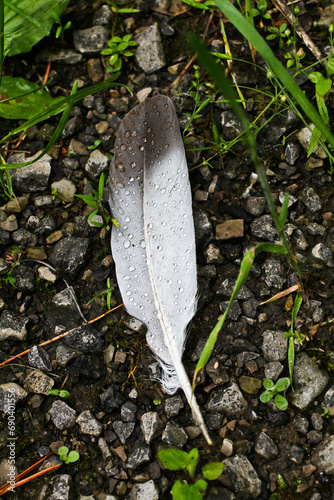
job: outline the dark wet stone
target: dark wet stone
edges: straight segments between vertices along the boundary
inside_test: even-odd
[[[76,420],[80,427],[80,432],[84,434],[87,434],[93,436],[98,436],[101,434],[103,427],[101,423],[97,420],[89,410],[84,410],[79,416]]]
[[[13,185],[15,192],[34,193],[47,189],[48,182],[51,171],[51,158],[47,153],[39,160],[26,167],[18,168],[10,171]],[[8,163],[18,163],[26,161],[30,161],[37,157],[39,153],[33,156],[25,158],[25,155],[18,157],[15,155],[9,158]]]
[[[329,416],[332,417],[334,416],[334,386],[333,386],[328,389],[328,390],[325,394],[325,395],[321,404],[321,407],[326,411],[327,411]]]
[[[334,462],[333,458],[334,454],[334,436],[332,435],[327,437],[316,447],[311,456],[311,463],[316,466],[319,472],[323,472],[326,474],[334,475]]]
[[[29,319],[13,311],[6,310],[2,313],[0,321],[0,341],[4,340],[13,339],[20,341],[24,341],[27,336],[27,331],[26,326],[29,320]]]
[[[70,500],[70,493],[72,486],[73,482],[71,476],[67,474],[58,474],[52,478],[50,482],[51,484],[51,493],[48,498],[51,500]],[[51,464],[54,465],[56,464]]]
[[[165,400],[164,409],[167,418],[169,419],[169,418],[177,416],[180,411],[184,406],[182,399],[180,395],[176,395]]]
[[[217,295],[221,295],[228,298],[231,297],[236,281],[235,279],[227,278],[221,283],[221,284],[217,291]],[[252,298],[253,296],[252,292],[244,285],[239,292],[236,298],[242,300],[246,300]]]
[[[25,292],[32,292],[35,287],[35,274],[33,269],[23,264],[21,264],[13,269],[12,274],[16,279],[15,285],[18,290]]]
[[[205,421],[209,430],[218,430],[221,426],[223,415],[221,412],[210,412],[212,413],[208,413],[205,418]]]
[[[166,63],[160,34],[158,26],[152,25],[148,27],[134,38],[138,45],[135,51],[135,60],[138,65],[146,74],[150,74],[162,68]]]
[[[101,173],[107,171],[110,160],[108,157],[97,149],[91,153],[87,162],[85,166],[85,171],[91,178],[96,179],[100,178]]]
[[[254,360],[258,358],[259,356],[259,354],[255,352],[246,352],[248,351],[238,354],[237,359],[237,363],[239,368],[241,368],[247,363],[252,360]]]
[[[114,111],[118,113],[124,113],[128,111],[129,107],[129,98],[125,97],[121,98],[114,98],[109,100],[108,103],[109,108],[110,106],[111,111]]]
[[[276,144],[279,140],[291,127],[295,127],[299,124],[300,120],[296,114],[289,108],[284,114],[280,114],[276,116],[266,125],[260,131],[257,137],[257,139],[261,145]]]
[[[219,385],[223,384],[229,381],[229,377],[226,370],[216,358],[210,358],[209,362],[207,364],[205,369],[207,374],[209,375],[212,380],[214,384]]]
[[[83,124],[80,116],[74,116],[68,120],[61,134],[62,138],[65,138],[73,136],[73,135],[81,130]]]
[[[12,233],[12,238],[13,242],[19,245],[26,246],[34,246],[38,243],[38,239],[36,235],[28,231],[24,228],[20,228]]]
[[[209,492],[206,496],[206,500],[236,500],[236,497],[233,492],[228,489],[224,487],[215,487],[215,486],[211,488]]]
[[[321,200],[319,196],[312,187],[305,187],[300,194],[299,198],[313,214],[321,210],[322,206]]]
[[[160,26],[161,32],[164,36],[171,36],[175,34],[175,31],[173,27],[164,19],[163,19]]]
[[[227,319],[229,319],[236,322],[242,313],[241,309],[237,300],[234,300],[227,314]],[[225,313],[229,303],[228,301],[224,301],[219,304],[220,312]]]
[[[126,464],[126,467],[132,470],[136,469],[140,466],[150,461],[151,460],[151,456],[152,454],[149,446],[141,443],[135,445],[130,454],[128,458],[128,460]]]
[[[284,366],[278,361],[273,361],[268,363],[267,363],[265,367],[265,377],[270,379],[274,381],[276,381],[282,372],[284,368]]]
[[[92,326],[87,324],[78,327],[72,332],[65,336],[63,341],[67,345],[80,352],[85,353],[97,354],[102,352],[104,346],[104,342],[99,332],[95,330]]]
[[[323,437],[323,434],[319,431],[315,430],[311,430],[307,435],[307,439],[308,441],[311,445],[318,444],[322,441]]]
[[[286,277],[283,266],[281,264],[279,259],[275,257],[269,256],[271,257],[267,257],[263,265],[263,267],[265,274],[265,282],[268,287],[272,287],[282,289],[282,288],[286,282]]]
[[[137,406],[133,403],[130,401],[128,401],[122,405],[121,410],[121,417],[123,422],[134,422],[136,419]]]
[[[262,214],[265,208],[267,202],[265,197],[260,197],[252,196],[247,199],[246,207],[246,211],[250,214],[256,216],[258,216]]]
[[[263,355],[267,361],[283,361],[286,359],[287,355],[288,340],[285,336],[283,331],[266,330],[263,334],[263,340],[262,347]]]
[[[245,316],[253,319],[257,318],[257,308],[259,304],[258,300],[254,298],[251,298],[251,299],[241,302],[241,307],[242,311]]]
[[[0,246],[6,246],[10,244],[11,240],[11,236],[9,232],[0,228]]]
[[[294,165],[295,163],[298,159],[300,155],[301,151],[301,147],[299,143],[293,142],[289,142],[286,147],[285,149],[284,158],[289,165]]]
[[[297,417],[295,421],[295,427],[300,434],[306,435],[308,431],[309,425],[309,423],[306,417]]]
[[[322,261],[329,267],[334,267],[333,255],[331,250],[326,246],[322,243],[317,243],[312,250],[312,255],[316,258]]]
[[[313,413],[311,416],[311,422],[314,429],[314,430],[319,431],[321,431],[323,428],[324,423],[323,422],[323,416],[318,413]]]
[[[215,389],[211,392],[209,400],[207,404],[208,411],[217,411],[224,412],[229,418],[233,418],[242,414],[247,410],[248,404],[238,386],[235,381],[231,381],[226,387],[222,388]]]
[[[293,375],[293,380],[295,391],[291,396],[291,401],[293,405],[302,411],[306,410],[325,389],[329,381],[329,377],[327,373],[320,369],[316,363],[304,352],[303,352],[296,355]]]
[[[78,30],[74,31],[73,36],[74,45],[76,49],[81,53],[87,55],[100,54],[101,51],[108,46],[108,42],[111,37],[110,30],[103,26],[92,26],[94,27],[82,30]]]
[[[125,444],[128,438],[132,433],[135,427],[135,423],[133,422],[123,422],[119,420],[116,420],[113,424],[113,428],[115,432],[119,438],[122,444]]]
[[[75,295],[72,286],[55,295],[52,299],[51,304],[46,311],[46,318],[54,333],[57,328],[57,332],[70,330],[77,327],[81,317],[74,299]]]
[[[152,440],[158,437],[161,433],[164,427],[164,424],[160,418],[157,412],[148,412],[142,415],[142,416],[140,425],[146,444],[150,444]]]
[[[242,127],[240,119],[235,115],[233,111],[228,110],[221,112],[221,124],[223,129],[223,133],[225,137],[229,140],[233,140],[234,139],[241,133],[242,129]]]
[[[170,422],[168,422],[162,434],[162,441],[171,446],[174,446],[182,448],[186,443],[188,441],[188,437],[185,431],[181,428]]]
[[[52,366],[49,355],[48,354],[42,347],[35,345],[30,350],[28,354],[28,361],[31,367],[38,368],[38,369],[46,371],[52,371]]]
[[[101,394],[100,395],[101,407],[104,412],[109,413],[110,413],[117,409],[124,403],[126,399],[124,395],[111,387],[109,387],[106,391]]]
[[[89,240],[85,238],[67,237],[55,244],[51,251],[50,257],[52,264],[56,267],[58,267],[66,273],[70,278],[74,278],[79,271],[87,262],[89,258]]]
[[[277,232],[275,224],[271,216],[269,215],[264,215],[254,221],[251,225],[251,233],[255,236],[271,242],[277,238]]]
[[[42,219],[36,229],[35,233],[40,236],[47,236],[57,229],[57,224],[55,219],[52,215],[48,215]]]
[[[290,460],[291,460],[296,463],[301,465],[303,462],[305,454],[305,449],[301,446],[294,444],[293,444],[290,449]]]
[[[254,468],[246,456],[240,455],[236,455],[224,460],[224,473],[229,476],[234,488],[235,492],[242,494],[244,498],[251,499],[256,499],[261,493],[262,485]]]
[[[269,460],[272,460],[278,453],[278,449],[272,438],[269,437],[265,432],[261,432],[258,436],[255,443],[255,451],[261,456]]]
[[[51,409],[48,412],[50,415],[53,423],[59,430],[63,430],[73,428],[76,423],[76,412],[63,401],[58,400],[53,402]]]
[[[113,14],[109,5],[102,5],[98,10],[94,12],[92,25],[97,26],[107,25],[111,22]]]
[[[191,136],[187,139],[185,143],[186,153],[186,157],[188,162],[195,165],[199,163],[200,161],[201,155],[202,153],[200,149],[201,148],[205,147],[205,141],[196,137]]]

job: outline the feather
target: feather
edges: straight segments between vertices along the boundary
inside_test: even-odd
[[[191,193],[184,147],[173,103],[167,96],[158,96],[147,99],[130,111],[124,118],[118,130],[110,173],[110,208],[120,227],[113,226],[111,244],[119,288],[128,313],[147,325],[147,341],[162,369],[161,383],[167,394],[173,394],[179,387],[183,389],[196,421],[207,441],[211,443],[206,427],[182,362],[182,356],[185,345],[187,325],[195,314],[197,289],[195,240]]]

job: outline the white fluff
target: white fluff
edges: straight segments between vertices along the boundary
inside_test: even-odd
[[[184,391],[196,420],[208,442],[211,442],[197,403],[191,392],[191,386],[181,360],[184,349],[187,325],[195,313],[197,288],[195,236],[191,202],[191,193],[184,147],[172,101],[166,96],[157,96],[144,101],[125,116],[118,131],[115,144],[115,152],[110,171],[110,205],[113,216],[120,223],[120,228],[113,227],[111,241],[112,252],[115,263],[118,283],[125,306],[129,314],[147,325],[147,341],[162,368],[162,384],[167,394],[173,394],[180,386]]]

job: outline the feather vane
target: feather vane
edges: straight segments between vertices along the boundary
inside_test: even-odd
[[[191,390],[191,386],[182,362],[182,356],[185,345],[187,325],[195,313],[197,287],[195,238],[190,185],[184,148],[177,118],[172,101],[168,97],[160,95],[146,100],[132,110],[124,117],[117,134],[113,159],[110,170],[110,208],[120,226],[112,229],[111,245],[119,288],[128,313],[147,325],[147,341],[162,369],[162,385],[167,394],[173,394],[180,386],[184,391],[196,421],[208,442],[211,443],[203,418]]]

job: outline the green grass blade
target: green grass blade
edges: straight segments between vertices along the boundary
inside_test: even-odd
[[[247,21],[232,4],[229,0],[214,0],[215,3],[224,14],[248,41],[254,46],[258,53],[262,56],[289,93],[293,96],[303,111],[315,125],[325,137],[334,150],[334,137],[326,126],[321,118],[298,85],[288,72],[278,60],[268,45],[259,34]]]
[[[217,339],[219,333],[224,323],[227,316],[229,310],[234,300],[238,294],[244,284],[246,280],[254,260],[255,252],[257,247],[252,247],[244,256],[240,268],[239,274],[229,301],[227,308],[224,313],[219,319],[217,323],[211,333],[204,347],[199,360],[197,364],[193,378],[192,389],[193,393],[195,388],[197,375],[200,370],[205,367],[210,357]]]
[[[289,193],[287,192],[284,199],[279,216],[279,220],[280,228],[283,230],[287,217],[288,213],[289,197]]]
[[[2,139],[1,138],[0,143],[6,141],[14,135],[26,130],[30,127],[38,123],[47,119],[53,115],[63,112],[69,102],[73,104],[89,95],[110,87],[112,85],[120,85],[125,86],[125,85],[114,82],[114,78],[110,78],[110,79],[88,87],[66,97],[61,101],[50,107],[45,111],[27,121],[22,125],[14,129]],[[132,96],[132,91],[127,87],[126,88]]]
[[[4,0],[0,0],[0,85],[1,87],[2,74],[4,55]]]
[[[62,116],[54,133],[51,138],[49,142],[40,155],[32,161],[35,162],[41,158],[53,147],[60,137],[63,130],[68,120],[73,107],[75,101],[70,100],[66,106]],[[0,170],[6,170],[20,168],[29,165],[33,162],[29,161],[24,163],[12,164],[8,165],[8,164],[0,166]],[[71,96],[75,95],[77,88],[77,81],[73,86],[71,93]]]

